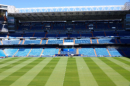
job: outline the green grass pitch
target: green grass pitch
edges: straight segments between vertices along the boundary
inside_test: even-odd
[[[58,57],[54,58],[50,57],[45,58],[29,57],[27,58],[23,57],[14,57],[10,58],[0,59],[0,86],[130,86],[130,59],[125,57],[88,57],[84,58],[80,57],[75,57],[71,58],[67,57]]]

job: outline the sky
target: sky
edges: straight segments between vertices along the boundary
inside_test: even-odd
[[[56,7],[71,6],[94,6],[109,5],[124,5],[126,1],[127,2],[130,0],[0,0],[0,4],[8,5],[12,5],[16,7],[17,8],[25,8],[30,7],[28,8],[33,7]]]

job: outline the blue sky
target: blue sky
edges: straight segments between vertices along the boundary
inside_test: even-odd
[[[69,6],[92,6],[107,5],[124,5],[126,1],[127,2],[130,0],[0,0],[0,4],[10,5],[14,5],[16,8],[20,8],[35,7],[54,7]]]

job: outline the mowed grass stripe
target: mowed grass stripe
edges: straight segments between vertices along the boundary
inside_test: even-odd
[[[130,71],[130,66],[122,62],[117,60],[112,57],[108,58],[107,59],[109,60],[120,66],[125,69],[129,71]],[[117,58],[118,58],[118,57],[117,56]]]
[[[85,62],[83,58],[81,58],[77,57],[76,60],[78,73],[79,75],[80,86],[98,86],[98,85],[95,79],[90,70]]]
[[[63,86],[80,86],[79,77],[77,68],[76,59],[74,58],[68,58],[67,66],[66,69],[64,81]]]
[[[35,60],[25,66],[20,69],[16,71],[12,74],[4,79],[0,81],[0,85],[4,85],[9,86],[18,79],[31,69],[35,66],[40,62],[42,61],[43,57],[42,59],[40,58],[39,58]]]
[[[0,59],[0,62],[7,60],[14,58],[15,57],[9,57],[11,58],[6,58]]]
[[[54,69],[60,58],[53,58],[44,68],[40,71],[34,79],[30,82],[28,86],[44,86],[46,83],[51,74]]]
[[[45,86],[55,86],[53,85],[58,86],[63,86],[64,78],[67,64],[68,58],[66,57],[62,58],[60,58],[60,59],[52,73],[49,78]]]
[[[114,59],[118,60],[130,66],[130,62],[127,61],[118,57],[114,57]],[[122,58],[123,58],[123,57],[122,56]]]
[[[119,57],[119,58],[124,60],[130,62],[130,58],[124,57]]]
[[[27,86],[34,78],[45,66],[49,63],[52,58],[44,58],[46,59],[41,59],[40,58],[41,62],[35,66],[22,76],[18,79],[12,84],[9,86]]]
[[[98,65],[90,58],[84,58],[85,61],[93,75],[99,86],[115,86],[114,82],[103,72],[105,71],[102,71]],[[95,58],[94,56],[93,58]]]
[[[19,59],[17,58],[12,58],[10,59],[5,60],[1,62],[0,61],[0,65],[4,64],[10,61],[12,61],[16,59]]]
[[[1,73],[0,74],[0,81],[7,77],[15,72],[28,64],[37,59],[38,58],[27,58],[23,60],[25,61],[21,63],[5,71]]]
[[[25,61],[26,61],[26,58],[21,58],[14,60],[1,65],[0,66],[1,67],[3,68],[0,68],[0,73],[2,73],[2,72],[7,70]]]
[[[91,58],[104,72],[115,84],[117,86],[128,86],[130,83],[130,82],[117,72],[105,63],[101,60],[98,58]],[[103,58],[104,58],[104,57],[103,56]]]
[[[130,72],[127,70],[126,70],[120,66],[115,63],[111,61],[106,58],[100,58],[100,59],[112,68],[121,75],[129,81],[130,81]],[[110,57],[109,56],[109,58],[110,58]]]

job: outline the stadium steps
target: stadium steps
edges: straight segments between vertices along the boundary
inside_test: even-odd
[[[48,40],[47,38],[46,44],[48,44]]]
[[[117,45],[117,40],[115,38],[115,42]]]
[[[106,32],[104,30],[104,34],[106,37]]]
[[[127,55],[123,52],[125,51],[121,50],[125,57],[127,57]]]
[[[19,43],[20,45],[21,41],[20,39],[18,45]]]
[[[111,57],[111,55],[108,49],[107,50],[107,51],[110,57]]]
[[[74,45],[75,43],[75,39],[73,39]]]
[[[24,44],[25,40],[24,39],[22,44]]]
[[[45,49],[43,49],[40,55],[40,57],[41,57],[44,50]]]
[[[35,36],[35,32],[34,31],[33,38]]]
[[[99,44],[98,38],[97,40],[97,44]]]
[[[2,39],[1,41],[2,46],[3,44]]]
[[[7,38],[9,38],[9,34],[7,34]]]
[[[64,38],[63,40],[63,45],[64,43]]]
[[[92,44],[92,39],[90,39],[90,43]]]
[[[97,56],[96,51],[94,47],[94,51],[96,58]]]
[[[32,47],[27,55],[27,58],[32,50]]]
[[[59,49],[58,54],[60,54],[61,50],[62,49]]]
[[[46,37],[47,33],[46,31],[45,37]]]
[[[76,54],[79,54],[79,51],[77,47],[76,52]]]
[[[120,43],[122,42],[120,41],[122,40],[118,39]]]
[[[94,37],[93,32],[91,30],[92,37]]]
[[[14,57],[19,50],[19,48],[13,56]]]
[[[41,38],[40,44],[42,44],[42,40]]]
[[[3,50],[4,54],[7,56],[6,52]]]

